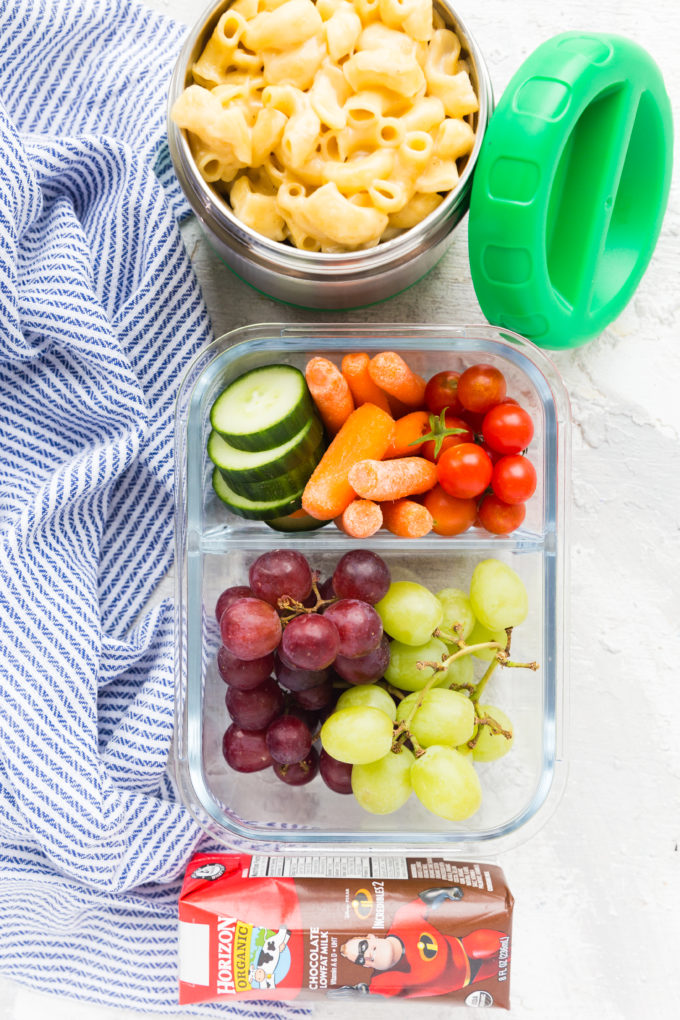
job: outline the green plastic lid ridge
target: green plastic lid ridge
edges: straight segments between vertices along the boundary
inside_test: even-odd
[[[652,255],[660,231],[668,197],[672,166],[673,130],[670,104],[659,68],[647,52],[632,40],[609,35],[569,32],[546,41],[526,60],[509,83],[487,128],[473,180],[468,234],[471,274],[481,309],[492,324],[518,332],[544,347],[556,349],[578,346],[599,334],[622,311],[636,289]]]

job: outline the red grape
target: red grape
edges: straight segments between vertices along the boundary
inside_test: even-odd
[[[290,691],[297,691],[309,689],[322,683],[327,679],[328,675],[326,670],[320,670],[316,671],[300,669],[293,667],[289,667],[279,660],[276,664],[275,670],[278,681],[285,688]]]
[[[286,707],[286,714],[294,716],[302,720],[305,724],[314,737],[321,726],[322,720],[321,716],[327,709],[316,710],[306,709],[296,703],[292,703]]]
[[[312,745],[312,735],[309,729],[301,719],[293,715],[283,715],[273,720],[267,729],[266,742],[270,753],[274,761],[280,764],[289,765],[302,761],[308,754]]]
[[[322,778],[327,787],[336,792],[342,794],[351,794],[352,790],[351,781],[352,765],[337,760],[322,748],[319,758],[319,770]]]
[[[310,688],[300,691],[293,692],[292,696],[297,704],[302,708],[309,711],[318,711],[327,707],[334,701],[336,693],[330,678],[322,683]]]
[[[222,747],[224,757],[230,767],[239,773],[249,773],[264,769],[272,765],[273,761],[266,745],[266,730],[251,731],[246,730],[233,723],[224,734]]]
[[[318,589],[322,599],[325,600],[329,600],[336,597],[336,593],[333,586],[333,579],[330,577],[318,583]]]
[[[223,643],[232,654],[241,659],[248,660],[260,658],[272,652],[278,645],[281,639],[281,622],[275,609],[268,603],[256,598],[243,598],[232,604],[223,614],[220,621],[220,628]]]
[[[358,599],[373,605],[381,600],[389,588],[391,579],[389,570],[383,559],[369,550],[357,549],[348,552],[339,560],[332,578],[333,589],[339,598]]]
[[[291,669],[297,669],[293,662],[285,655],[285,653],[280,644],[275,655],[276,662]]]
[[[383,633],[382,620],[372,605],[357,599],[340,599],[325,610],[324,617],[331,620],[338,632],[340,640],[338,654],[344,657],[353,658],[366,655],[379,645]]]
[[[256,559],[249,570],[249,581],[254,594],[272,605],[277,606],[279,597],[286,595],[302,604],[312,593],[312,575],[310,567],[305,557],[297,551],[281,549],[265,553]]]
[[[281,645],[286,658],[297,668],[312,670],[322,670],[333,662],[339,650],[339,634],[331,620],[317,614],[306,614],[296,617],[288,623],[283,633]]]
[[[270,653],[258,659],[243,660],[236,657],[222,645],[217,653],[217,664],[220,675],[227,684],[241,690],[250,690],[262,683],[272,672],[274,668],[274,655]]]
[[[223,613],[232,604],[242,598],[250,597],[254,597],[252,590],[246,586],[240,585],[238,586],[233,586],[224,590],[220,595],[216,603],[215,612],[216,618],[219,624]]]
[[[388,637],[384,634],[380,643],[376,649],[361,657],[351,658],[337,656],[334,665],[334,669],[343,680],[355,685],[369,683],[379,679],[383,676],[390,660],[390,647]]]
[[[273,769],[278,778],[289,785],[296,786],[304,785],[314,779],[318,773],[319,769],[319,754],[313,746],[304,760],[290,765],[281,765],[275,762]]]
[[[275,680],[269,678],[256,688],[246,691],[231,687],[228,688],[225,699],[227,709],[234,723],[246,730],[258,730],[265,729],[282,711],[284,703],[284,695]]]

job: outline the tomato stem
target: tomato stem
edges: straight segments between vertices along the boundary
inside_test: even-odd
[[[434,449],[433,460],[436,461],[439,455],[444,439],[448,436],[458,434],[463,434],[469,430],[458,427],[447,428],[445,417],[449,408],[445,407],[439,415],[433,414],[429,415],[430,432],[407,445],[412,446],[416,445],[421,446],[428,441],[434,441]]]

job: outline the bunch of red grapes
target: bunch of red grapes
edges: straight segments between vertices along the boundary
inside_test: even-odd
[[[274,550],[261,555],[249,569],[249,586],[234,586],[221,593],[216,606],[222,642],[217,657],[218,671],[227,685],[226,704],[232,723],[223,736],[223,754],[231,769],[246,774],[271,767],[284,783],[298,787],[311,781],[319,772],[327,786],[338,793],[351,793],[351,765],[338,761],[313,745],[321,724],[334,706],[338,693],[333,680],[351,684],[367,684],[382,677],[390,659],[389,643],[374,605],[382,599],[390,585],[390,572],[384,561],[370,550],[352,550],[341,557],[331,577],[321,581],[302,554],[293,550]]]

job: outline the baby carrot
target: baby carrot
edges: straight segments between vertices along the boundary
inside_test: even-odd
[[[365,459],[355,461],[349,472],[349,484],[361,498],[376,500],[395,500],[427,491],[437,483],[437,471],[435,465],[421,457],[407,457],[384,461]]]
[[[412,456],[419,452],[423,437],[431,432],[428,411],[415,411],[395,421],[394,431],[390,445],[385,455],[385,459],[390,459],[395,457]]]
[[[347,506],[343,512],[335,521],[337,527],[351,537],[356,538],[368,538],[380,529],[383,523],[383,515],[381,507],[373,501],[360,499],[355,499]]]
[[[422,537],[430,532],[433,526],[433,519],[431,514],[425,506],[413,500],[405,499],[400,499],[395,501],[386,501],[381,504],[384,526],[391,532],[399,537],[412,538]]]
[[[348,384],[356,406],[369,402],[390,413],[390,407],[386,395],[372,380],[369,373],[369,365],[370,359],[368,353],[348,353],[343,358],[341,364],[342,373]]]
[[[394,424],[392,418],[381,409],[368,402],[352,412],[328,447],[306,485],[302,498],[302,507],[309,515],[321,520],[330,520],[339,516],[357,495],[348,479],[350,469],[360,461],[373,458],[382,458],[389,445]]]
[[[336,434],[354,409],[354,401],[347,381],[336,365],[326,358],[313,356],[307,364],[305,371],[305,376],[310,392],[325,426],[331,437]]]
[[[374,382],[390,396],[395,398],[412,409],[423,405],[426,385],[425,380],[419,375],[413,372],[401,356],[394,352],[387,351],[379,353],[372,358],[369,364],[369,373]]]
[[[410,413],[411,408],[407,405],[393,396],[388,395],[388,401],[392,417],[396,420]]]

